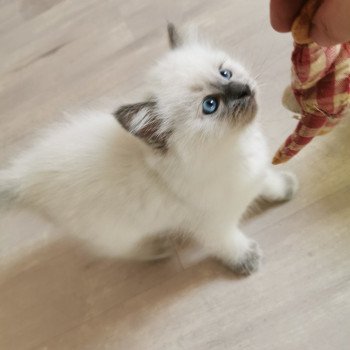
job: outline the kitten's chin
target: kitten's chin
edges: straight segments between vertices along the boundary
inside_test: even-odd
[[[234,126],[245,126],[251,123],[255,118],[256,117],[258,108],[256,98],[253,96],[252,96],[244,98],[240,103],[240,107],[238,109],[238,113],[234,112],[232,120]]]

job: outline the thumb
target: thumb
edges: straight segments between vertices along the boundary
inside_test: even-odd
[[[350,41],[350,1],[346,0],[325,0],[316,13],[313,19],[313,26],[311,32],[312,39],[321,46],[330,46],[345,42]]]

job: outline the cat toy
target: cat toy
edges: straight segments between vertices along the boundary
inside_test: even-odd
[[[297,112],[299,121],[295,130],[278,150],[273,159],[273,164],[284,163],[294,156],[316,136],[325,134],[333,129],[350,109],[350,43],[345,43],[329,47],[322,47],[310,39],[310,31],[313,17],[322,1],[319,0],[308,0],[292,25],[292,34],[294,41],[294,49],[292,53],[292,74],[291,85],[285,91],[283,100],[285,107],[293,112]]]

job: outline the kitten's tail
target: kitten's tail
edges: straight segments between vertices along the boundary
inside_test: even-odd
[[[16,201],[18,197],[20,185],[19,184],[19,180],[15,177],[8,171],[4,170],[0,170],[0,209],[6,209],[12,206]]]

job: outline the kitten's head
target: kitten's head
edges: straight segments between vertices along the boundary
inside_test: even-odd
[[[197,139],[201,142],[218,141],[224,137],[233,135],[238,132],[253,119],[256,113],[255,84],[243,67],[233,60],[225,53],[217,49],[213,49],[193,34],[186,37],[181,37],[173,25],[168,25],[169,40],[172,50],[160,59],[155,67],[151,70],[150,79],[150,100],[141,103],[123,106],[116,111],[115,115],[123,127],[155,148],[164,150],[180,143],[194,143]]]

